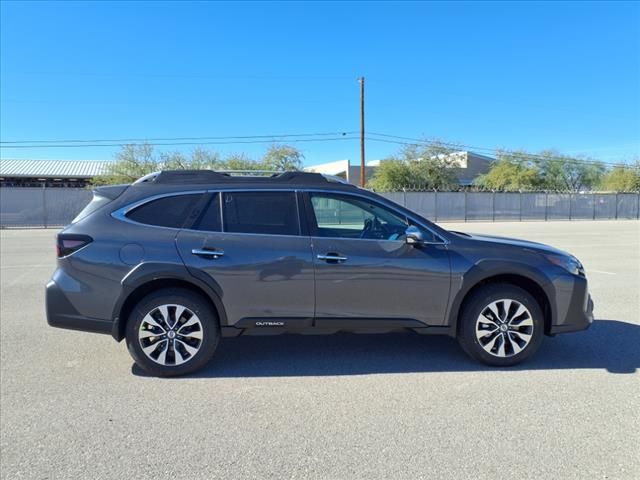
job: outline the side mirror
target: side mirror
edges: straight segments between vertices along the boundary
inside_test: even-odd
[[[405,231],[406,243],[412,245],[421,245],[425,243],[425,241],[423,233],[420,229],[415,226],[411,225]]]

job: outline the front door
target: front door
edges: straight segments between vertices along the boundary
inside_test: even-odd
[[[314,288],[313,265],[310,238],[301,234],[299,213],[297,207],[296,193],[291,191],[215,192],[201,217],[189,230],[182,230],[177,236],[177,245],[184,262],[193,274],[200,275],[204,272],[208,280],[219,292],[226,311],[229,325],[248,327],[264,326],[303,327],[311,325],[314,308]]]
[[[370,320],[362,327],[381,326],[440,326],[444,324],[450,285],[450,269],[446,245],[429,244],[418,247],[405,243],[404,233],[409,223],[406,217],[371,199],[356,195],[319,192],[308,192],[304,200],[311,217],[310,221],[316,276],[316,326],[345,326],[357,328],[362,320]]]

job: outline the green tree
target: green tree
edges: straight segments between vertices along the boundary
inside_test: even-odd
[[[192,160],[188,158],[183,154],[179,152],[164,152],[159,154],[158,165],[158,170],[175,170],[188,169],[192,168]]]
[[[109,165],[105,174],[92,179],[92,185],[118,184],[130,183],[143,176],[153,172],[159,170],[160,163],[154,156],[153,146],[146,144],[139,145],[126,145],[122,147],[121,151],[117,153],[115,161]]]
[[[383,160],[368,183],[368,187],[378,191],[387,191],[407,189],[422,189],[427,190],[440,189],[440,190],[453,188],[458,184],[456,174],[457,159],[452,155],[457,149],[446,146],[440,142],[431,142],[427,144],[405,146],[396,156]]]
[[[261,163],[251,159],[245,154],[232,154],[225,158],[222,164],[222,170],[234,170],[238,171],[251,170],[262,170],[263,167]]]
[[[602,177],[599,188],[603,190],[621,192],[640,192],[640,161],[637,161],[634,166],[624,167],[616,167],[612,169]]]
[[[584,189],[592,189],[600,183],[602,177],[607,170],[603,163],[587,159],[572,158],[554,151],[544,151],[538,154],[532,154],[522,151],[500,151],[489,172],[478,177],[474,183],[479,186],[490,189],[511,191],[539,189],[567,191],[578,191]]]
[[[190,168],[195,169],[202,169],[219,170],[224,168],[224,162],[218,152],[210,151],[198,147],[192,150]]]
[[[566,156],[554,151],[544,151],[537,155],[535,162],[539,169],[542,178],[541,187],[548,190],[563,190],[576,191],[584,189],[591,189],[598,185],[606,170],[603,163],[587,159],[579,159]]]
[[[377,191],[390,191],[401,190],[404,188],[408,188],[414,184],[415,179],[407,162],[397,159],[392,158],[381,161],[379,167],[377,167],[372,178],[368,181],[367,186]]]
[[[272,145],[265,154],[262,160],[262,164],[265,170],[286,171],[292,171],[301,170],[302,168],[304,156],[301,151],[294,147],[286,145]]]
[[[478,176],[474,182],[474,184],[487,189],[508,191],[531,190],[539,187],[541,183],[541,179],[539,167],[531,161],[529,156],[524,152],[518,151],[514,152],[500,151],[492,165],[488,173]]]
[[[146,144],[124,145],[116,155],[115,161],[109,166],[106,173],[92,180],[93,186],[109,184],[131,183],[141,177],[150,173],[163,170],[198,169],[251,171],[252,170],[296,170],[302,167],[303,154],[293,146],[271,146],[260,161],[254,160],[243,153],[233,153],[223,159],[219,153],[199,148],[194,149],[190,155],[179,152],[166,152],[156,153],[152,145]]]

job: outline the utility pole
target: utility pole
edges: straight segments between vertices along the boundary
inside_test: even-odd
[[[365,119],[364,106],[365,78],[361,76],[359,80],[360,84],[360,103],[361,125],[360,147],[361,151],[360,174],[360,186],[363,187],[365,186]]]

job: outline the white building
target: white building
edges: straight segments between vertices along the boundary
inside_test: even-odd
[[[488,172],[494,159],[490,157],[467,151],[460,151],[449,154],[453,158],[452,168],[455,168],[459,184],[463,186],[471,185],[473,181],[477,176]],[[333,175],[341,177],[353,184],[359,185],[360,181],[360,166],[359,162],[352,165],[348,159],[309,166],[304,168],[305,171]],[[368,180],[372,177],[377,167],[379,167],[381,160],[373,160],[366,163],[365,170],[365,179]]]
[[[360,185],[360,164],[355,165],[351,165],[350,160],[347,159],[304,167],[304,171],[337,176],[345,179],[350,183],[356,185]],[[366,164],[365,169],[365,178],[366,180],[370,179],[379,163],[379,161],[371,161]]]

